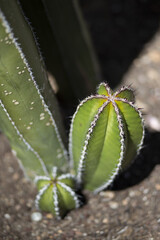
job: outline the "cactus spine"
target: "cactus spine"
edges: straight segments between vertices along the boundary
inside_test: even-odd
[[[97,95],[88,97],[80,103],[72,119],[71,127],[70,129],[69,150],[71,161],[76,173],[78,184],[80,186],[93,191],[98,192],[107,187],[113,180],[120,170],[125,169],[131,162],[142,146],[144,134],[144,129],[143,122],[140,111],[134,106],[134,95],[132,90],[128,87],[123,87],[117,92],[113,93],[106,83],[101,83],[98,89]]]

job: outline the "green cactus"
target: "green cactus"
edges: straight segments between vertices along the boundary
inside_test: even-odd
[[[134,95],[132,90],[128,87],[123,87],[117,92],[113,93],[106,83],[101,83],[97,91],[97,95],[88,97],[80,103],[72,119],[69,143],[69,150],[71,162],[76,172],[78,185],[82,188],[85,188],[97,192],[101,191],[109,185],[117,174],[128,166],[142,146],[144,134],[143,122],[140,111],[134,106]]]
[[[91,96],[83,100],[78,107],[72,119],[69,137],[69,143],[70,167],[68,157],[65,147],[65,132],[56,98],[49,84],[43,61],[33,34],[29,25],[23,14],[19,1],[15,0],[0,0],[0,119],[0,127],[10,141],[13,151],[17,156],[25,174],[31,179],[35,179],[39,192],[36,197],[36,206],[43,211],[49,211],[58,219],[65,216],[68,211],[80,206],[79,198],[76,193],[77,187],[81,190],[86,189],[97,192],[101,191],[109,185],[117,174],[128,167],[143,144],[144,130],[143,122],[140,111],[134,105],[134,92],[128,87],[122,87],[120,90],[113,93],[106,83],[99,84],[96,96]],[[92,55],[90,45],[86,37],[86,33],[80,38],[81,48],[78,50],[79,42],[79,35],[73,31],[74,47],[77,51],[75,59],[75,50],[71,52],[68,46],[72,45],[69,40],[68,33],[65,29],[62,35],[60,30],[64,24],[60,22],[61,17],[59,14],[64,1],[45,1],[41,0],[41,7],[44,6],[45,10],[48,14],[49,21],[52,27],[52,32],[55,32],[55,38],[60,49],[63,60],[58,69],[63,69],[61,65],[66,64],[69,55],[69,62],[65,69],[71,77],[67,90],[72,85],[74,94],[78,96],[85,93],[86,86],[89,83],[87,92],[92,88],[97,81],[99,73],[95,59]],[[71,12],[70,25],[76,18],[76,24],[72,26],[75,29],[82,29],[83,24],[78,8],[77,1],[74,3],[70,2],[70,5],[66,5],[68,10],[66,14],[66,20]],[[75,82],[75,76],[77,76],[79,87],[83,74],[85,83],[87,78],[87,84],[77,88],[77,82]],[[73,62],[76,66],[73,72],[71,67]],[[75,176],[65,172],[70,171],[75,173]],[[52,11],[56,14],[51,18]],[[67,81],[63,86],[65,90],[65,87],[68,83]],[[58,82],[63,85],[62,79]],[[53,23],[57,20],[56,27]],[[57,6],[56,10],[53,6]]]
[[[31,178],[33,178],[37,175],[48,175],[51,171],[53,165],[63,168],[67,166],[66,153],[55,119],[59,114],[57,108],[56,98],[52,106],[55,106],[54,111],[54,118],[46,102],[45,95],[45,91],[50,92],[49,86],[45,86],[45,76],[43,66],[39,60],[36,60],[36,68],[40,70],[38,75],[34,75],[33,71],[30,67],[23,50],[13,33],[3,13],[0,10],[0,89],[0,126],[3,132],[6,134],[10,141],[12,148],[17,154],[17,156],[21,161],[27,175]],[[28,34],[28,43],[33,51],[32,52],[33,56],[37,57],[37,50],[33,40],[33,36]],[[26,25],[25,21],[20,12],[19,5],[13,5],[17,11],[17,22],[19,14]],[[44,81],[44,86],[42,90],[38,81],[41,79]],[[50,101],[53,102],[53,92]],[[27,24],[27,32],[29,30]],[[41,78],[38,77],[41,73]],[[25,33],[25,28],[23,30]]]
[[[44,211],[50,212],[58,219],[65,216],[67,212],[71,210],[80,206],[80,202],[75,192],[75,180],[74,176],[70,174],[66,174],[58,175],[57,172],[57,168],[54,167],[53,170],[52,175],[49,179],[49,177],[41,176],[36,177],[35,181],[37,185],[39,192],[37,196],[36,197],[36,201],[35,201],[37,208],[39,208]]]

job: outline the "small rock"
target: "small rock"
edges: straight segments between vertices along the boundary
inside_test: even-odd
[[[160,131],[160,122],[158,118],[154,116],[150,115],[147,115],[146,118],[146,122],[149,127],[153,130],[158,131]]]
[[[19,178],[19,174],[15,173],[13,175],[13,180],[18,180]]]
[[[41,240],[41,238],[42,237],[38,236],[37,235],[36,240]]]
[[[32,213],[31,217],[32,221],[36,221],[37,222],[41,220],[42,220],[42,214],[38,212],[33,212],[35,213]]]
[[[102,223],[106,223],[107,224],[108,223],[108,219],[106,218],[104,218],[102,222]]]
[[[115,197],[115,193],[110,191],[105,191],[107,192],[100,192],[100,196],[101,196],[105,197],[109,199],[113,199]]]
[[[11,217],[7,212],[4,216],[8,221]]]
[[[147,188],[143,190],[144,195],[145,194],[148,194],[149,192],[149,188],[148,190]]]
[[[51,219],[53,219],[53,215],[51,213],[47,213],[49,214],[46,214],[46,218]]]
[[[15,208],[16,211],[18,211],[22,208],[21,207],[20,205],[16,205]]]
[[[112,201],[110,202],[109,203],[110,208],[115,209],[117,209],[119,205],[117,202]]]
[[[129,198],[128,197],[124,199],[123,198],[122,205],[124,206],[128,205],[129,202]]]
[[[87,233],[83,233],[83,236],[86,237],[87,235]]]
[[[129,195],[131,198],[137,196],[139,196],[141,193],[139,191],[135,190],[133,191],[132,189],[129,193]]]
[[[160,184],[156,184],[155,186],[156,190],[158,190],[159,192],[160,188]]]
[[[145,196],[141,199],[144,201],[147,201],[147,196]]]

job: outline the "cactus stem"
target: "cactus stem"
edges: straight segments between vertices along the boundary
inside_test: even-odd
[[[36,82],[31,68],[28,63],[26,58],[21,48],[19,43],[17,42],[17,38],[15,38],[15,37],[10,26],[0,8],[0,17],[2,20],[2,25],[4,26],[5,30],[8,35],[9,38],[15,46],[19,53],[21,58],[23,61],[29,73],[34,86],[35,87],[40,98],[43,106],[44,107],[44,111],[48,113],[50,117],[52,125],[54,126],[57,137],[57,139],[60,145],[63,150],[63,154],[66,160],[68,158],[67,155],[67,151],[66,151],[64,146],[60,135],[56,124],[53,118],[52,114],[49,109],[46,103]]]
[[[16,131],[17,134],[27,147],[28,149],[29,150],[33,152],[36,157],[37,157],[41,164],[44,172],[47,176],[48,174],[48,172],[45,165],[43,161],[39,155],[31,146],[25,139],[18,129],[15,123],[10,116],[4,105],[0,99],[0,105],[8,118],[10,121],[12,125]]]

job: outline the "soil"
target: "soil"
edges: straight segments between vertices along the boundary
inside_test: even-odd
[[[135,160],[131,167],[125,172],[118,176],[110,188],[96,196],[86,191],[87,202],[82,208],[70,212],[63,220],[59,221],[55,220],[51,214],[42,213],[38,221],[33,220],[33,215],[37,210],[34,205],[34,199],[36,194],[36,190],[32,183],[25,179],[16,159],[12,153],[8,141],[2,133],[0,136],[0,240],[47,240],[51,239],[60,240],[79,240],[84,239],[91,240],[95,239],[104,240],[160,240],[160,164],[160,72],[160,31],[159,27],[160,13],[160,6],[159,1],[151,1],[145,0],[129,1],[81,0],[82,9],[92,36],[97,53],[99,57],[104,77],[115,89],[124,84],[131,84],[136,91],[137,99],[136,104],[142,108],[146,125],[146,134],[144,146],[140,154]]]

